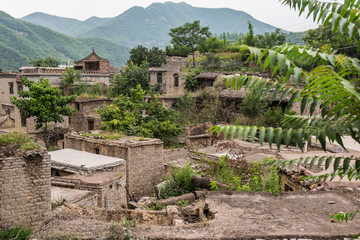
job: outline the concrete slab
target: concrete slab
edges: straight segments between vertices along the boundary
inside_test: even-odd
[[[51,186],[51,198],[52,202],[56,201],[57,199],[64,198],[70,203],[75,202],[83,198],[92,193],[91,191],[80,190],[67,188],[63,188]]]
[[[75,167],[92,168],[100,167],[105,166],[111,164],[126,164],[126,161],[123,159],[105,156],[103,155],[95,154],[82,151],[79,151],[71,149],[63,149],[61,150],[49,152],[49,155],[51,155],[51,160],[60,163],[70,165]]]

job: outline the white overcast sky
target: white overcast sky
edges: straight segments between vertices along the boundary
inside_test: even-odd
[[[0,0],[0,10],[5,12],[16,18],[20,18],[25,16],[34,12],[41,12],[53,15],[84,20],[92,16],[103,17],[115,17],[134,6],[148,7],[152,2],[164,2],[166,1],[143,0],[126,1],[124,0]],[[286,6],[282,6],[278,0],[186,0],[180,1],[174,0],[171,2],[185,2],[195,7],[218,8],[230,8],[247,12],[255,18],[259,20],[280,28],[293,32],[302,31],[318,27],[312,22],[312,18],[306,19],[304,14],[298,18],[298,13]],[[228,23],[231,24],[231,18]]]

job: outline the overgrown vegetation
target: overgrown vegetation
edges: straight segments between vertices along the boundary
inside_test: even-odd
[[[28,240],[32,233],[32,229],[26,229],[21,227],[17,227],[9,230],[8,231],[0,230],[0,239],[5,240],[13,239],[22,240]]]
[[[128,65],[133,64],[140,66],[143,62],[147,62],[149,65],[149,67],[158,67],[162,65],[163,64],[167,63],[166,59],[166,55],[165,52],[157,47],[153,47],[149,49],[140,45],[136,47],[131,49],[130,52],[130,57],[127,63]]]
[[[160,138],[164,143],[164,145],[172,145],[175,136],[179,135],[183,132],[183,128],[179,124],[175,122],[176,114],[174,110],[165,108],[162,103],[159,96],[151,92],[151,98],[149,102],[143,100],[145,92],[139,84],[135,89],[130,89],[130,96],[121,95],[109,106],[97,110],[101,118],[103,124],[101,129],[112,132],[116,132],[131,136],[139,136]]]
[[[58,59],[48,56],[48,57],[41,59],[36,59],[38,60],[33,59],[29,59],[29,64],[30,64],[34,67],[58,67],[60,65],[61,61]]]
[[[0,147],[3,146],[15,147],[14,146],[23,151],[24,150],[34,150],[39,149],[42,147],[40,145],[36,143],[31,139],[29,138],[27,134],[14,131],[6,134],[0,134]]]

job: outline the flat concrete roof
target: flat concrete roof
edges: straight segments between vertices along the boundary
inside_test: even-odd
[[[86,197],[91,194],[93,194],[94,193],[90,191],[74,189],[57,187],[51,186],[51,198],[52,202],[56,202],[56,200],[61,200],[59,199],[64,198],[70,203],[78,201]]]
[[[63,149],[61,150],[48,152],[51,156],[51,160],[58,163],[70,165],[76,167],[91,168],[100,167],[104,167],[110,164],[114,165],[115,164],[126,164],[126,161],[124,159],[111,157],[106,156],[97,154],[89,153],[84,151],[80,151],[71,149]]]

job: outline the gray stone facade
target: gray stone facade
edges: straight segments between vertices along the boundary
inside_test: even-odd
[[[45,220],[45,218],[51,213],[51,183],[50,179],[51,165],[50,155],[43,156],[45,157],[28,158],[18,157],[0,158],[0,228],[5,230],[19,226],[28,227],[32,227]]]

